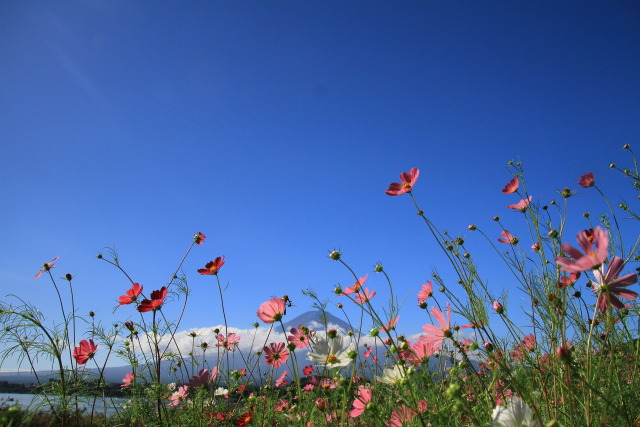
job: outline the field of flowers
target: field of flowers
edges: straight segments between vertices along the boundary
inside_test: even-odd
[[[55,325],[43,318],[38,309],[17,298],[0,302],[2,359],[17,356],[33,367],[36,359],[49,358],[57,368],[55,379],[39,378],[45,407],[21,411],[2,406],[0,420],[3,425],[148,425],[323,426],[327,425],[426,426],[487,425],[506,426],[640,426],[640,344],[638,340],[640,312],[635,302],[640,238],[622,228],[640,219],[630,200],[614,207],[590,171],[575,180],[588,197],[603,198],[610,210],[598,216],[583,213],[584,229],[575,236],[565,233],[566,211],[576,192],[566,187],[557,200],[542,206],[528,193],[523,167],[519,162],[508,162],[512,175],[502,190],[509,209],[520,212],[529,234],[515,236],[494,218],[502,231],[497,235],[470,224],[467,231],[484,240],[497,259],[505,264],[526,297],[527,307],[509,307],[480,275],[464,239],[440,230],[422,211],[416,194],[419,188],[419,169],[401,173],[399,182],[391,183],[385,194],[410,200],[425,228],[448,259],[457,284],[434,273],[415,296],[415,302],[429,320],[413,343],[395,331],[400,315],[391,280],[380,264],[370,273],[385,276],[391,297],[388,302],[379,302],[365,275],[356,273],[339,250],[329,251],[328,260],[342,265],[353,278],[353,285],[333,289],[345,304],[356,304],[362,317],[345,334],[329,326],[315,329],[304,324],[286,328],[290,297],[273,297],[256,307],[256,325],[268,325],[278,338],[255,343],[250,352],[238,348],[240,337],[228,328],[220,276],[224,271],[225,257],[221,255],[196,272],[213,277],[217,284],[224,327],[216,331],[216,345],[200,344],[202,359],[180,351],[177,341],[182,315],[173,320],[164,316],[169,293],[181,295],[170,303],[181,303],[184,314],[190,293],[185,279],[177,274],[192,249],[206,243],[206,235],[198,231],[168,284],[159,289],[147,290],[128,276],[115,252],[97,257],[121,271],[129,283],[117,301],[137,319],[104,328],[94,321],[93,313],[82,319],[73,302],[73,276],[67,275],[64,287],[51,274],[58,258],[44,264],[36,277],[49,278],[64,321]],[[104,394],[104,369],[111,356],[125,359],[132,368],[120,385],[128,400],[108,416],[91,409],[98,400],[108,405],[111,399]],[[624,146],[634,165],[629,169],[611,165],[612,171],[628,177],[636,204],[640,198],[640,175],[636,158],[629,144]],[[509,311],[525,310],[527,323],[515,322]],[[215,367],[203,362],[206,351],[217,353]],[[363,317],[378,326],[367,332],[360,331]],[[326,307],[312,291],[305,291],[322,312]],[[88,325],[91,338],[79,340],[82,325]],[[71,308],[64,305],[61,292],[70,292]],[[174,382],[161,381],[168,369]],[[464,322],[451,322],[453,314]]]

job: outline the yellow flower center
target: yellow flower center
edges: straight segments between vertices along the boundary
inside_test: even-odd
[[[404,188],[411,188],[411,185],[408,183],[403,183],[402,186]]]
[[[327,363],[334,364],[338,362],[339,362],[339,360],[337,356],[333,354],[330,354],[327,358]]]

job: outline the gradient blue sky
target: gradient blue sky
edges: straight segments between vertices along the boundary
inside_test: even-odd
[[[521,158],[528,173],[528,188],[536,202],[547,203],[565,186],[576,188],[578,176],[590,169],[615,202],[627,189],[607,164],[629,160],[621,149],[624,143],[638,144],[640,129],[640,5],[635,1],[504,2],[262,1],[124,2],[98,1],[5,1],[0,4],[0,198],[0,294],[14,293],[38,306],[51,319],[59,318],[50,281],[32,279],[42,263],[60,255],[55,277],[73,273],[79,314],[93,310],[105,324],[134,315],[131,306],[111,314],[116,300],[129,286],[125,276],[94,257],[106,246],[116,246],[127,272],[149,292],[166,284],[195,232],[202,231],[209,239],[194,250],[184,266],[194,295],[181,329],[212,326],[222,322],[214,279],[195,273],[218,254],[228,257],[219,277],[229,285],[225,297],[230,325],[249,328],[260,303],[274,295],[290,294],[295,304],[292,315],[309,310],[311,302],[299,290],[311,287],[328,299],[335,284],[351,285],[349,272],[327,259],[328,250],[340,247],[347,262],[362,276],[381,260],[394,282],[397,294],[407,299],[398,329],[408,334],[419,332],[427,317],[415,305],[415,293],[436,266],[444,275],[451,271],[406,197],[386,197],[387,185],[412,166],[422,171],[414,192],[428,216],[443,229],[473,239],[465,227],[472,222],[498,237],[500,230],[490,219],[501,214],[508,229],[525,228],[520,216],[504,208],[517,200],[499,193],[509,178],[506,161]],[[513,279],[501,275],[491,257],[480,257],[480,268],[495,276],[491,286],[513,288],[514,304],[519,304]],[[602,201],[586,191],[577,199],[573,214],[606,211]],[[369,287],[379,290],[378,304],[387,296],[383,277],[370,275]],[[581,224],[567,230],[572,241]],[[179,307],[175,303],[166,309],[170,317]]]

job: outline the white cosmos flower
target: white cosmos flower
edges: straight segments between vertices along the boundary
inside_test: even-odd
[[[382,376],[376,376],[376,379],[381,382],[391,385],[394,385],[403,379],[407,376],[405,372],[406,369],[399,365],[396,365],[392,368],[383,369]]]
[[[492,413],[492,426],[511,427],[539,427],[542,425],[534,416],[533,412],[523,399],[517,396],[514,396],[507,401],[506,406],[497,406]]]
[[[226,389],[222,387],[219,387],[215,390],[214,395],[215,396],[219,396],[228,394],[228,389]]]
[[[332,339],[323,338],[319,339],[314,343],[313,348],[314,351],[308,353],[309,360],[323,366],[331,368],[338,367],[345,367],[353,360],[349,357],[349,353],[355,350],[355,346],[352,342],[347,348],[343,350],[343,337],[337,336]]]

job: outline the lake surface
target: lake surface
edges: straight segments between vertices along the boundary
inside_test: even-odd
[[[39,395],[11,393],[0,393],[0,405],[6,405],[11,406],[16,405],[25,408],[31,406],[31,410],[37,408],[38,403],[44,403],[41,409],[46,411],[50,409],[43,397]],[[127,399],[123,398],[98,398],[95,402],[94,413],[99,414],[104,414],[106,409],[106,415],[109,416],[116,413],[116,406],[119,411],[125,405]],[[87,413],[90,413],[93,399],[85,398],[78,403],[79,408],[86,409]]]

